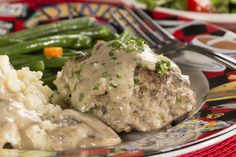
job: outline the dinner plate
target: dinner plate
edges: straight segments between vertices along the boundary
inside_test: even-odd
[[[168,8],[160,7],[156,7],[154,10],[154,11],[171,15],[174,15],[188,19],[206,21],[221,26],[229,30],[236,32],[235,23],[236,25],[236,13],[209,13],[197,12],[189,11],[179,10]],[[122,1],[130,5],[135,5],[142,8],[146,8],[147,7],[143,4],[137,2],[137,0],[124,0]]]
[[[191,87],[195,92],[197,96],[197,104],[192,114],[193,116],[179,123],[173,123],[173,126],[158,132],[143,133],[139,132],[124,133],[120,134],[123,141],[121,144],[110,147],[83,149],[71,152],[63,151],[48,151],[26,150],[0,149],[0,156],[50,156],[106,156],[140,156],[145,155],[168,156],[180,155],[186,153],[206,147],[221,141],[236,134],[236,98],[236,71],[233,71],[210,59],[190,52],[184,52],[180,58],[172,58],[180,67],[184,74],[189,75],[191,83]],[[113,3],[114,5],[92,2],[88,3],[82,2],[63,3],[67,1],[54,2],[45,2],[38,0],[36,2],[24,1],[16,3],[5,4],[6,8],[1,7],[1,12],[5,11],[4,16],[0,16],[0,32],[3,34],[13,31],[17,31],[23,28],[30,28],[36,25],[52,21],[68,18],[73,18],[79,16],[96,16],[98,21],[104,23],[113,29],[116,29],[108,24],[110,17],[109,11],[121,9],[121,4],[117,3]],[[193,42],[200,35],[205,34],[212,35],[216,37],[226,37],[231,40],[235,40],[235,34],[224,29],[202,22],[181,20],[175,16],[178,24],[176,25],[165,23],[165,27],[179,39],[188,42]],[[173,17],[173,15],[164,14],[160,17],[157,12],[149,12],[155,19]],[[190,59],[194,57],[194,60]]]

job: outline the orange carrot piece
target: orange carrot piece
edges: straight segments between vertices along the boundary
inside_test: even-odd
[[[44,50],[44,56],[47,57],[58,58],[62,56],[63,54],[63,48],[61,47],[45,47]]]

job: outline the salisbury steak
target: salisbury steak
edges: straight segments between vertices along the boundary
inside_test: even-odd
[[[162,128],[170,123],[177,118],[191,111],[196,103],[194,93],[190,88],[190,84],[188,76],[182,75],[180,69],[170,60],[164,56],[153,53],[150,48],[139,39],[133,40],[129,38],[126,42],[116,41],[96,45],[90,57],[82,61],[71,60],[66,63],[62,70],[58,75],[55,83],[58,89],[59,93],[65,100],[69,100],[74,109],[84,112],[91,112],[97,116],[111,127],[117,132],[136,130],[141,131],[150,131]]]

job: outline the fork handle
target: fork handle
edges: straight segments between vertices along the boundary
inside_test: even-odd
[[[218,52],[216,52],[212,50],[202,47],[195,45],[190,44],[183,48],[185,51],[186,49],[194,51],[209,57],[219,62],[220,62],[226,66],[232,69],[232,70],[236,70],[236,59],[235,59],[231,57]]]

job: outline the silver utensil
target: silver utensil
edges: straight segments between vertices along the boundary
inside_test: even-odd
[[[186,43],[178,40],[171,34],[167,31],[160,25],[157,23],[153,21],[153,19],[142,10],[135,7],[134,6],[132,11],[129,7],[125,7],[125,9],[128,13],[128,15],[126,14],[120,9],[116,12],[111,13],[111,16],[115,23],[123,30],[127,28],[127,27],[120,19],[124,19],[128,25],[132,32],[135,32],[135,34],[144,39],[148,42],[150,46],[154,49],[156,53],[162,53],[167,56],[171,58],[171,56],[176,56],[181,54],[180,52],[186,51],[186,50],[199,53],[205,56],[207,56],[217,61],[234,70],[236,70],[236,59],[233,58],[206,48],[191,44],[192,43]],[[120,18],[116,17],[115,14],[117,13],[122,17]]]

